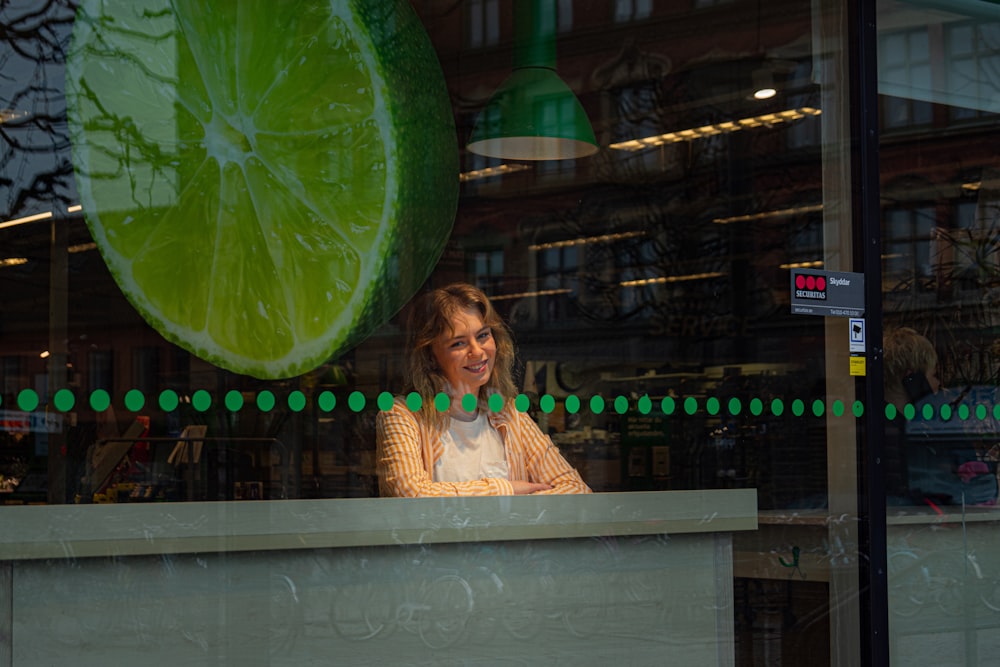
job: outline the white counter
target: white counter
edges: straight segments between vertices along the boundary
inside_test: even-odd
[[[623,535],[700,533],[752,530],[757,528],[756,491],[752,489],[731,490],[611,493],[571,496],[392,499],[371,498],[355,499],[33,506],[0,507],[3,528],[0,532],[0,560],[209,552],[517,540]]]

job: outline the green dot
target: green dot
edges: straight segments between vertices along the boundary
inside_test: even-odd
[[[379,392],[377,399],[377,405],[378,409],[384,412],[387,412],[391,410],[394,404],[394,396],[388,391]]]
[[[825,412],[825,406],[824,402],[820,399],[815,399],[812,404],[812,410],[815,417],[821,417]]]
[[[273,393],[269,390],[262,390],[257,397],[257,408],[263,412],[269,412],[276,406],[276,400]]]
[[[515,399],[515,409],[519,412],[523,413],[527,412],[530,408],[530,400],[525,394],[521,393]]]
[[[503,397],[498,393],[494,393],[489,397],[488,402],[488,407],[491,412],[498,413],[503,410],[504,402]]]
[[[852,405],[852,412],[855,417],[858,418],[862,417],[864,413],[864,404],[859,400],[855,400]]]
[[[887,403],[885,407],[885,418],[891,421],[895,419],[897,415],[897,410],[896,406],[892,403]]]
[[[423,408],[423,400],[421,395],[415,391],[408,394],[406,400],[406,405],[411,412],[417,412]]]
[[[297,413],[302,411],[306,406],[307,400],[303,392],[299,390],[294,390],[287,396],[287,404],[290,410]]]
[[[137,412],[143,409],[145,402],[145,398],[141,391],[133,389],[127,392],[124,398],[125,407],[132,412]]]
[[[964,420],[968,419],[970,412],[968,405],[964,404],[960,404],[957,409],[957,413],[960,420]]]
[[[565,399],[565,405],[566,411],[570,414],[576,414],[580,410],[581,406],[581,401],[576,395],[572,394]]]
[[[192,405],[197,412],[206,412],[211,406],[211,396],[208,391],[201,389],[194,392],[192,396]]]
[[[758,416],[762,414],[764,408],[763,403],[761,399],[754,397],[750,402],[750,411],[754,416]]]
[[[628,399],[624,396],[617,396],[614,401],[614,409],[616,413],[620,415],[625,414],[628,410],[629,404]]]
[[[63,388],[57,391],[54,396],[54,404],[57,410],[64,412],[72,410],[75,404],[75,397],[71,390]]]
[[[713,415],[717,415],[720,410],[720,401],[715,397],[709,397],[706,402],[706,410],[709,414]]]
[[[844,415],[845,409],[844,403],[840,399],[836,399],[833,403],[832,407],[832,411],[835,416],[840,417]]]
[[[591,397],[590,404],[590,409],[593,414],[602,414],[605,408],[605,402],[603,397],[599,395],[595,395]]]
[[[676,404],[673,398],[668,396],[663,398],[661,402],[661,409],[664,414],[669,415],[673,414],[676,408]]]
[[[366,399],[363,393],[359,391],[352,391],[348,398],[348,405],[351,410],[356,413],[363,411],[366,405]]]
[[[985,419],[987,414],[986,407],[981,404],[976,406],[975,414],[977,418],[981,421]]]
[[[447,412],[451,406],[451,398],[444,392],[439,392],[434,399],[434,405],[438,412]]]
[[[794,416],[800,417],[804,414],[805,410],[805,406],[804,402],[800,399],[794,399],[791,405],[791,410]]]
[[[993,414],[994,418],[1000,420],[1000,404],[996,404],[998,405],[994,405],[993,412]]]
[[[333,410],[336,405],[336,395],[332,392],[328,390],[325,390],[320,393],[317,399],[317,404],[322,412],[327,413]]]
[[[652,401],[648,395],[643,395],[645,396],[640,397],[637,403],[637,407],[639,412],[644,415],[648,415],[652,410]]]
[[[239,412],[242,408],[244,404],[244,399],[242,393],[237,390],[231,390],[226,393],[224,400],[225,409],[233,413]]]
[[[693,397],[689,397],[684,400],[684,410],[688,415],[692,415],[696,413],[698,407],[697,400]]]
[[[90,397],[90,404],[92,409],[97,412],[102,412],[108,409],[111,403],[109,393],[105,390],[100,389],[93,391]]]
[[[774,398],[771,402],[771,411],[774,416],[781,416],[784,411],[784,406],[783,401],[779,398]]]
[[[540,398],[539,403],[540,409],[546,414],[550,414],[554,410],[555,406],[555,398],[547,393]]]
[[[729,400],[728,405],[728,410],[731,415],[739,415],[742,411],[742,404],[739,398],[734,397]]]
[[[20,410],[28,412],[35,410],[39,404],[39,398],[36,392],[30,389],[26,389],[19,392],[17,399],[17,404]]]
[[[934,407],[929,404],[924,404],[921,410],[921,414],[925,420],[929,420],[933,419],[934,415]]]
[[[952,407],[948,404],[943,404],[940,409],[940,416],[943,421],[949,421],[952,416]]]
[[[906,420],[913,420],[916,414],[916,409],[914,405],[909,403],[904,406],[903,410],[903,414]]]
[[[173,390],[168,389],[161,392],[159,398],[159,402],[160,408],[166,412],[170,412],[178,408],[179,400],[177,393]]]
[[[476,395],[471,393],[467,393],[462,397],[461,402],[461,406],[464,411],[470,413],[476,410],[478,402]]]

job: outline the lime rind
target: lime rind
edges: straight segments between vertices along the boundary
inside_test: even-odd
[[[78,187],[87,223],[112,275],[133,306],[166,338],[220,367],[263,378],[289,377],[311,370],[360,341],[394,314],[422,284],[439,258],[454,220],[458,191],[454,124],[440,66],[419,20],[406,2],[301,3],[125,2],[84,1],[80,7],[67,66],[67,102]],[[329,77],[312,87],[329,96],[321,105],[295,77],[317,60],[328,65]],[[353,107],[339,98],[354,91]]]

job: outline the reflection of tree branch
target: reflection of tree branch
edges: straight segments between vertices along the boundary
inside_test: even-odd
[[[60,38],[59,26],[71,25],[74,19],[75,9],[74,4],[58,0],[48,0],[46,3],[0,24],[0,40],[4,41],[13,51],[27,60],[39,63],[63,62],[65,58],[65,50]]]

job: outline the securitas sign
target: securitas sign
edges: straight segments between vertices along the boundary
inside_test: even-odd
[[[864,315],[864,275],[860,273],[835,272],[805,269],[792,269],[791,274],[791,309],[793,314],[801,314],[848,317],[860,317]]]

